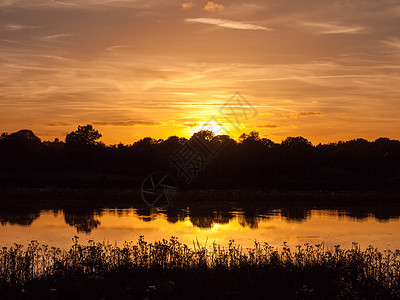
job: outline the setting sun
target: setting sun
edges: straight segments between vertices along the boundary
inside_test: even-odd
[[[212,122],[205,123],[202,125],[195,128],[191,130],[191,134],[193,134],[202,130],[211,131],[216,135],[219,135],[226,134],[226,130],[218,124],[216,122],[212,121]]]

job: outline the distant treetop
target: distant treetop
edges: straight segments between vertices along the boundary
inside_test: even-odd
[[[24,129],[14,133],[9,134],[7,133],[2,133],[0,137],[0,141],[11,142],[31,143],[40,143],[41,139],[34,134],[31,130]]]
[[[67,145],[82,145],[89,146],[98,144],[97,140],[98,140],[103,136],[98,131],[94,129],[92,125],[89,124],[85,126],[78,126],[78,130],[75,131],[68,134],[67,135],[65,140]]]

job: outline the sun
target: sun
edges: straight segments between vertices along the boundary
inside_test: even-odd
[[[191,130],[191,131],[192,136],[193,134],[202,130],[207,130],[211,131],[216,135],[218,135],[227,134],[226,130],[219,124],[213,121],[211,121],[206,123],[205,123],[197,127],[193,127]]]

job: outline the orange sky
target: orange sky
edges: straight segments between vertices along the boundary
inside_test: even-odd
[[[264,136],[278,142],[288,136],[302,135],[315,143],[350,139],[360,137],[373,140],[381,136],[400,139],[400,121],[398,117],[400,105],[400,5],[399,1],[383,0],[346,1],[342,0],[274,1],[259,0],[243,1],[111,0],[61,0],[1,0],[0,5],[0,132],[11,132],[26,128],[31,129],[44,140],[62,139],[79,125],[90,123],[102,132],[105,144],[130,143],[146,136],[165,139],[170,135],[188,136],[211,116],[218,115],[218,109],[238,90],[257,110],[259,115],[244,122],[243,131],[257,130]]]

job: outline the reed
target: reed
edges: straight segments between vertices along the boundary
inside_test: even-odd
[[[12,247],[3,247],[0,252],[0,297],[27,293],[32,296],[49,296],[45,293],[56,293],[60,296],[80,289],[76,287],[77,281],[86,283],[86,292],[93,288],[95,293],[104,293],[98,297],[118,291],[121,296],[121,289],[127,295],[140,295],[147,297],[164,295],[184,298],[196,291],[200,299],[202,294],[200,286],[206,290],[216,290],[216,295],[224,297],[273,295],[299,298],[308,297],[356,297],[378,295],[391,298],[400,296],[400,250],[386,250],[382,252],[371,246],[364,250],[355,242],[350,249],[343,249],[338,245],[329,250],[323,244],[313,245],[306,244],[292,249],[285,244],[278,248],[268,244],[255,242],[251,248],[245,249],[231,241],[226,248],[214,243],[208,246],[195,241],[192,248],[178,241],[176,237],[148,244],[142,235],[137,242],[126,242],[121,246],[114,244],[90,241],[84,245],[79,243],[78,237],[74,237],[72,247],[67,251],[45,245],[40,245],[36,240],[25,246],[16,244]]]

